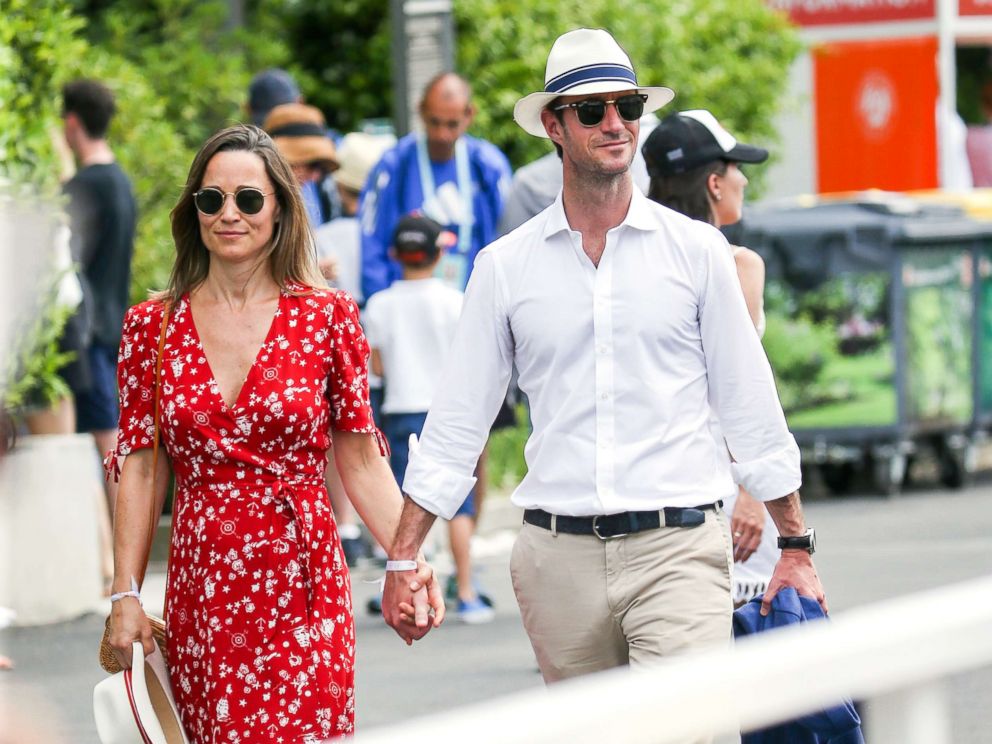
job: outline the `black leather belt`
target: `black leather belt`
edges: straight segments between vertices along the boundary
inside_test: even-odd
[[[649,511],[634,511],[587,517],[555,515],[541,509],[528,509],[524,511],[524,522],[539,527],[551,530],[554,517],[554,531],[563,533],[582,535],[594,535],[603,541],[657,528],[661,526],[689,528],[698,526],[705,521],[704,510],[713,510],[718,506],[722,506],[722,500],[717,502],[693,507],[666,507],[661,510]]]

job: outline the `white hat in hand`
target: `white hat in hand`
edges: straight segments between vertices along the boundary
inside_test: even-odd
[[[171,691],[168,673],[162,655],[156,646],[154,653],[145,658],[141,642],[133,643],[132,667],[110,676],[95,686],[94,693],[94,713],[101,744],[190,744],[183,731]]]

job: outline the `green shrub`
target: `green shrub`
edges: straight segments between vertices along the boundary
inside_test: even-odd
[[[521,481],[527,470],[523,455],[524,447],[531,432],[527,407],[522,403],[516,407],[516,426],[499,430],[491,435],[488,444],[487,479],[490,487],[499,490],[513,487]]]
[[[766,328],[762,342],[775,375],[780,399],[786,412],[817,403],[822,403],[846,393],[846,388],[842,390],[825,382],[822,374],[831,361],[839,357],[837,333],[829,324],[818,324],[803,316],[791,318],[775,313],[767,313],[766,318]]]
[[[7,188],[32,201],[50,203],[53,223],[58,217],[58,162],[53,145],[53,134],[57,135],[59,122],[59,88],[69,75],[64,62],[81,54],[85,46],[74,36],[82,24],[71,15],[65,3],[58,0],[7,0],[0,15],[0,178]],[[57,373],[71,357],[58,352],[57,342],[70,312],[54,303],[54,287],[59,279],[46,258],[38,262],[42,274],[28,278],[37,284],[34,293],[40,300],[30,312],[20,308],[17,346],[6,351],[4,369],[0,370],[0,390],[4,406],[13,409],[31,403],[50,403],[67,394],[67,388]],[[53,244],[17,247],[48,257],[52,254]]]

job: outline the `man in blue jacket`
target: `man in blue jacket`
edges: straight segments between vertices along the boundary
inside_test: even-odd
[[[447,284],[460,291],[465,288],[476,254],[497,236],[497,226],[511,174],[509,161],[495,145],[465,134],[475,115],[469,84],[458,75],[448,72],[436,76],[426,86],[420,106],[423,131],[407,135],[385,154],[370,175],[361,198],[359,216],[362,228],[362,286],[366,299],[402,276],[399,264],[388,255],[394,229],[401,217],[417,209],[458,236],[456,244],[446,251],[439,265],[438,274]]]

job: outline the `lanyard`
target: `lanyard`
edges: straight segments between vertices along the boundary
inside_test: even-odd
[[[457,185],[462,204],[462,212],[458,225],[458,253],[465,255],[470,248],[473,219],[472,187],[470,175],[467,148],[464,138],[458,138],[455,147],[455,157]],[[426,137],[420,134],[417,138],[417,151],[419,172],[425,203],[436,198],[436,189],[426,143]]]

